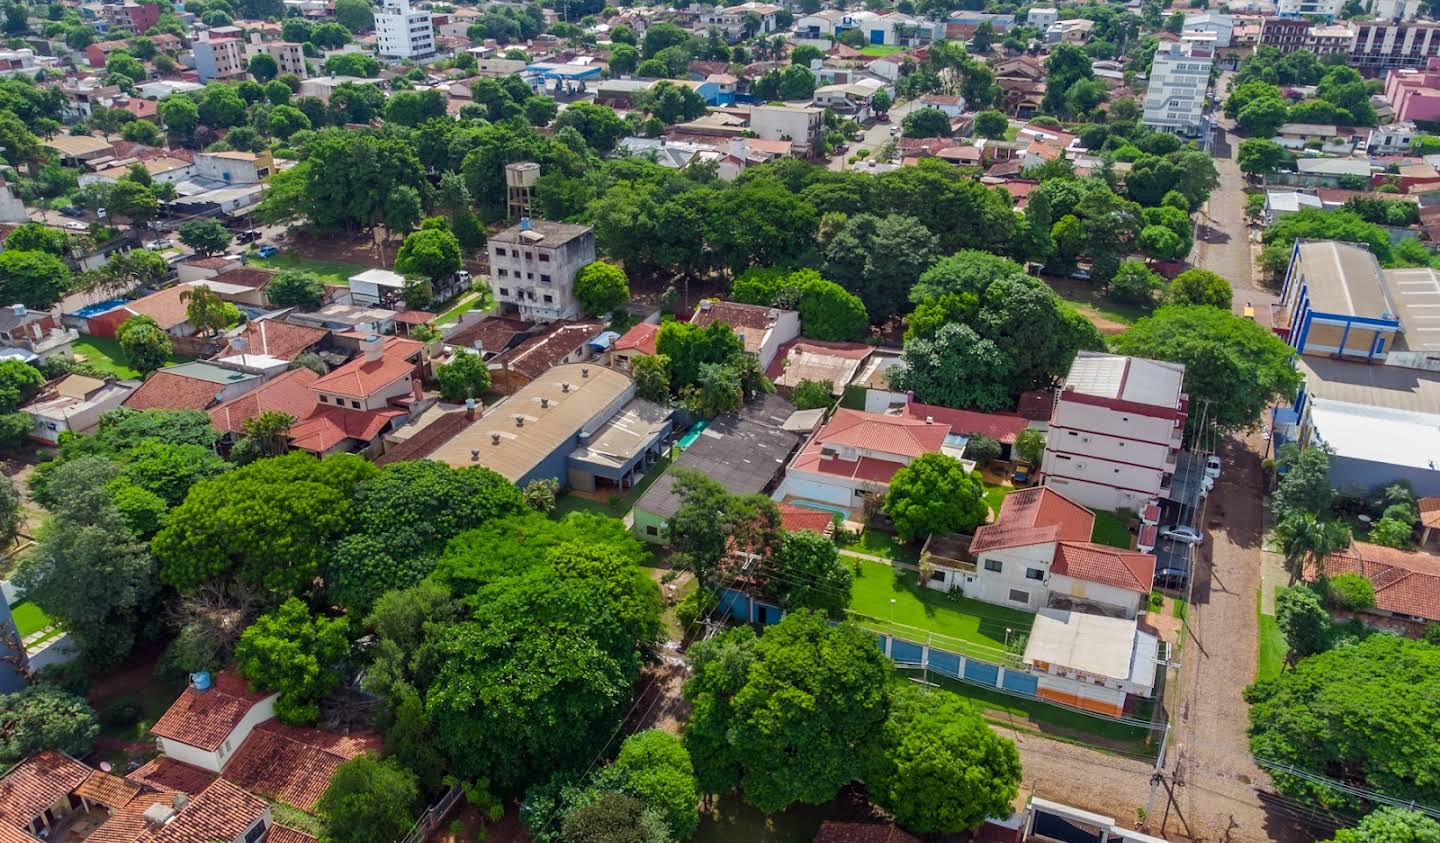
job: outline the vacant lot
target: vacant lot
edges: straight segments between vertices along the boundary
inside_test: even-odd
[[[355,264],[315,259],[301,256],[292,251],[283,251],[269,258],[261,258],[252,253],[247,260],[248,265],[279,270],[296,269],[314,273],[326,284],[342,286],[348,286],[348,278],[371,267]]]
[[[127,365],[126,358],[117,341],[109,338],[89,336],[82,336],[73,346],[76,355],[82,358],[87,364],[121,379],[139,379],[142,373]],[[188,362],[193,358],[173,354],[165,360],[167,366]]]
[[[989,649],[1003,649],[1009,639],[1028,634],[1033,622],[1031,614],[916,586],[916,574],[879,563],[857,559],[850,609],[861,616],[865,626],[912,640],[926,632]],[[950,642],[936,642],[938,646],[951,649]]]

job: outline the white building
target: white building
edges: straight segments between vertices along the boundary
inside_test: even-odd
[[[701,22],[705,27],[718,29],[726,35],[729,40],[736,40],[755,35],[769,35],[777,30],[777,15],[783,9],[776,5],[748,2],[734,6],[716,6],[701,16]]]
[[[1371,14],[1375,19],[1399,22],[1414,20],[1419,16],[1421,4],[1419,0],[1373,0],[1369,7]]]
[[[388,270],[376,268],[367,270],[349,278],[349,286],[352,302],[357,305],[378,305],[386,307],[396,306],[401,300],[406,280],[402,275]]]
[[[166,756],[217,773],[223,769],[226,761],[260,723],[274,717],[274,704],[279,695],[251,692],[245,679],[236,674],[227,672],[215,675],[209,688],[199,689],[192,682],[152,728],[151,733],[157,740],[160,751]]]
[[[1160,44],[1155,54],[1144,101],[1143,124],[1150,128],[1194,137],[1201,133],[1203,109],[1213,61],[1213,51],[1203,47],[1174,42]]]
[[[824,111],[821,107],[765,105],[753,107],[750,114],[750,129],[762,140],[789,140],[792,145],[792,153],[799,157],[811,157],[821,149],[824,126]]]
[[[1116,716],[1125,714],[1128,697],[1149,698],[1153,696],[1159,658],[1158,636],[1140,630],[1136,620],[1109,617],[1057,609],[1042,609],[1037,613],[1027,641],[1023,662],[1039,674],[1037,695],[1040,699]]]
[[[1232,15],[1206,12],[1186,15],[1183,27],[1183,33],[1211,33],[1215,35],[1215,46],[1219,48],[1230,47],[1233,35],[1234,21]]]
[[[1152,498],[1163,497],[1176,466],[1188,412],[1188,396],[1183,393],[1184,365],[1095,352],[1079,352],[1056,399],[1049,427],[1041,475],[1044,485],[1087,507],[1105,510],[1139,510]]]
[[[239,37],[215,37],[208,30],[201,32],[192,45],[194,64],[199,80],[203,83],[219,80],[238,79],[247,76],[247,57],[244,43]]]
[[[194,176],[221,182],[227,185],[257,185],[274,172],[274,160],[268,152],[257,153],[233,151],[194,153]]]
[[[690,321],[696,325],[704,327],[716,322],[725,322],[740,338],[745,352],[756,356],[762,370],[768,369],[782,346],[800,335],[801,327],[800,316],[798,311],[707,299],[700,302]]]
[[[101,415],[120,406],[131,393],[131,388],[112,382],[71,373],[59,381],[22,409],[32,418],[33,427],[29,435],[31,439],[49,445],[58,445],[62,433],[71,432],[78,434],[88,432],[97,426]]]
[[[1051,7],[1035,7],[1028,11],[1026,22],[1027,26],[1034,27],[1044,30],[1059,21],[1057,8]]]
[[[580,315],[579,303],[574,294],[574,279],[580,269],[595,260],[595,239],[592,227],[524,217],[518,224],[492,237],[487,244],[492,290],[503,315],[515,315],[527,322],[547,322],[559,319],[573,319]]]
[[[1344,4],[1344,0],[1276,0],[1276,14],[1281,17],[1305,17],[1320,16],[1332,21],[1339,17]]]
[[[435,56],[434,32],[430,12],[412,9],[408,0],[386,0],[380,11],[375,14],[375,24],[377,39],[377,52],[382,58],[399,59],[426,59]]]
[[[894,474],[924,453],[945,453],[947,437],[951,434],[950,425],[886,414],[868,413],[841,408],[837,410],[826,425],[810,439],[786,469],[784,481],[773,496],[777,501],[803,500],[858,513],[869,495],[884,495]]]

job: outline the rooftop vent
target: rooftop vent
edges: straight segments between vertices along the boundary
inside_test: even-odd
[[[570,390],[570,384],[567,382],[562,382],[561,387],[562,385],[562,393],[568,393]]]
[[[471,461],[478,461],[479,457],[479,449],[471,449],[470,452],[471,457]],[[495,435],[498,437],[498,434]]]
[[[493,445],[499,445],[501,441],[501,434],[498,432],[491,432],[491,440]]]
[[[524,415],[518,415],[518,413],[515,417],[516,427],[523,427],[525,419]]]
[[[925,418],[925,424],[933,424],[934,422],[933,416],[927,415]]]
[[[581,374],[582,378],[588,378],[589,371],[590,371],[588,367],[581,367]]]

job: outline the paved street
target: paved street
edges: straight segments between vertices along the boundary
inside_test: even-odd
[[[833,156],[829,164],[829,169],[839,171],[845,169],[848,158],[862,148],[870,150],[873,155],[891,140],[890,128],[900,126],[904,117],[916,106],[913,100],[893,105],[889,111],[891,123],[875,123],[864,130],[863,140],[848,142],[849,150],[846,154]]]

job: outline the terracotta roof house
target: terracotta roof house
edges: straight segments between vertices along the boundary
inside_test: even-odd
[[[288,726],[272,719],[259,724],[227,763],[222,774],[224,779],[250,792],[313,812],[336,770],[342,763],[368,751],[380,752],[381,740],[373,734],[341,735],[310,728]]]
[[[1347,550],[1328,556],[1324,562],[1325,575],[1330,576],[1345,573],[1358,574],[1371,582],[1374,590],[1375,606],[1365,613],[1419,624],[1440,622],[1440,556],[1428,552],[1397,549],[1356,541]],[[1306,579],[1314,580],[1315,571],[1306,571]]]
[[[220,772],[228,759],[240,746],[258,724],[274,716],[274,703],[279,694],[252,691],[245,680],[236,673],[227,671],[214,675],[210,688],[200,689],[190,684],[151,729],[163,755],[205,770]]]
[[[788,531],[809,530],[829,536],[833,531],[833,514],[822,510],[783,504],[779,506],[781,520],[781,529]]]
[[[312,381],[307,387],[316,400],[308,412],[293,425],[290,432],[292,447],[322,455],[346,451],[360,451],[376,455],[383,446],[380,437],[394,426],[402,423],[431,403],[423,396],[417,360],[424,346],[421,342],[398,337],[382,337],[371,335],[361,342],[362,353],[359,357]]]
[[[789,341],[781,347],[765,373],[784,394],[789,395],[803,380],[830,382],[832,394],[837,397],[843,395],[846,386],[854,379],[874,350],[872,346],[862,343],[822,341],[802,338]]]
[[[832,821],[826,820],[819,828],[814,838],[814,843],[921,843],[921,839],[902,830],[894,823],[869,823]]]
[[[220,367],[210,363],[195,361],[157,371],[123,401],[122,406],[134,410],[155,409],[182,409],[203,410],[241,395],[261,385],[263,379],[258,375]]]
[[[954,433],[965,435],[979,434],[995,440],[1008,447],[1014,444],[1018,435],[1028,427],[1029,420],[1017,414],[1007,413],[990,413],[968,410],[960,410],[910,401],[904,409],[905,415],[914,419],[924,420],[928,419],[949,425]]]
[[[194,336],[198,331],[188,320],[185,303],[180,296],[191,289],[192,284],[182,283],[129,302],[121,306],[88,318],[85,333],[103,337],[114,337],[120,325],[135,315],[146,315],[154,318],[161,328],[173,336],[182,337]]]
[[[652,356],[656,354],[656,342],[660,328],[658,324],[642,322],[632,327],[612,344],[607,354],[606,363],[627,372],[631,369],[634,359],[641,356]]]
[[[949,425],[878,413],[869,413],[843,408],[836,410],[828,423],[813,436],[790,464],[780,490],[781,499],[793,498],[847,511],[858,509],[869,494],[882,494],[895,473],[923,454],[940,452],[950,431]]]
[[[216,781],[189,801],[166,810],[164,804],[160,804],[160,815],[170,814],[171,818],[163,822],[159,829],[140,839],[156,843],[213,843],[217,841],[237,841],[248,837],[258,827],[268,828],[273,821],[268,802],[221,779]],[[264,841],[263,833],[252,837],[258,841]],[[149,818],[156,809],[152,807],[145,815]]]
[[[213,426],[231,439],[238,439],[243,433],[243,426],[247,420],[264,412],[281,412],[298,419],[308,416],[318,403],[316,394],[310,388],[320,376],[312,370],[302,367],[289,370],[245,394],[216,406],[209,411]]]
[[[165,755],[159,755],[126,776],[127,780],[145,787],[163,791],[181,792],[192,796],[199,793],[218,777],[218,773],[188,764]]]
[[[1038,487],[1014,492],[1004,499],[995,522],[978,527],[969,548],[969,559],[948,568],[928,585],[941,590],[961,588],[966,596],[994,604],[1034,611],[1046,607],[1070,608],[1133,619],[1140,611],[1152,585],[1156,559],[1153,555],[1094,543],[1091,539],[1095,519],[1093,513],[1052,489]]]
[[[248,320],[242,330],[231,336],[225,348],[211,359],[227,367],[258,373],[271,378],[286,370],[291,362],[302,353],[313,350],[330,336],[330,331],[321,327],[298,324],[274,319]]]
[[[521,338],[528,335],[534,326],[530,323],[498,316],[491,316],[467,321],[462,315],[457,329],[445,337],[445,344],[450,347],[464,347],[480,352],[487,360],[510,348]]]
[[[492,378],[492,389],[502,394],[513,394],[558,365],[590,361],[601,348],[591,344],[605,331],[605,323],[597,320],[574,321],[568,320],[555,320],[539,327],[519,342],[489,360]]]
[[[783,344],[798,337],[800,333],[800,318],[798,312],[776,308],[707,299],[701,301],[689,322],[704,327],[719,321],[729,325],[741,339],[746,352],[757,356],[762,370],[768,369]]]
[[[86,780],[92,772],[88,766],[61,752],[46,749],[21,761],[0,777],[0,823],[37,835],[82,806],[70,797]]]

